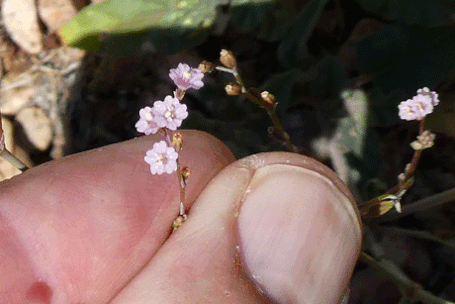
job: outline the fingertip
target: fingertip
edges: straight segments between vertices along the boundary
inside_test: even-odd
[[[334,177],[327,167],[309,158],[285,154],[275,155],[278,161],[272,163],[269,156],[265,156],[269,162],[257,168],[250,182],[240,210],[238,221],[240,247],[245,267],[250,277],[261,290],[278,303],[339,303],[345,291],[360,249],[361,239],[361,229],[357,211],[351,195],[346,195],[345,189],[338,184],[340,179]]]
[[[214,177],[198,197],[189,214],[187,220],[167,241],[160,249],[154,258],[119,296],[116,303],[136,300],[139,304],[155,299],[155,303],[178,303],[190,298],[197,303],[336,303],[344,293],[360,249],[361,231],[358,213],[348,190],[331,170],[312,159],[291,153],[264,153],[245,158],[229,165]]]

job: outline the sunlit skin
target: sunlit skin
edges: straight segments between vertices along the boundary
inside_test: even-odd
[[[7,303],[251,303],[272,303],[269,297],[261,294],[253,283],[239,251],[238,228],[235,224],[243,188],[229,201],[223,187],[230,183],[239,183],[250,170],[244,162],[228,167],[220,177],[207,186],[216,174],[235,160],[232,154],[220,141],[204,133],[193,131],[181,131],[184,139],[179,158],[181,164],[192,169],[186,192],[187,221],[172,235],[172,224],[179,212],[179,187],[177,174],[151,175],[148,165],[143,160],[145,153],[161,136],[154,135],[71,156],[39,166],[0,184],[0,303]],[[347,270],[344,276],[337,275],[335,280],[340,280],[340,288],[331,291],[339,298],[352,271],[359,245],[355,242],[349,262],[342,268]],[[273,153],[263,156],[261,164],[274,163],[303,164],[301,157]],[[228,186],[229,191],[236,191],[234,186]],[[199,198],[204,189],[205,196]]]

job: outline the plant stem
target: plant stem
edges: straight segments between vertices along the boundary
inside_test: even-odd
[[[427,304],[455,304],[455,303],[448,301],[436,296],[429,292],[423,289],[422,286],[409,279],[403,271],[389,260],[384,258],[379,260],[375,260],[374,258],[362,251],[359,256],[359,260],[362,261],[375,269],[379,272],[384,275],[384,277],[396,284],[399,288],[405,297],[409,298],[412,302],[421,301]]]
[[[240,85],[242,94],[244,96],[259,106],[265,109],[271,119],[275,129],[280,135],[280,139],[289,151],[300,154],[311,155],[311,152],[306,149],[298,147],[291,143],[290,137],[284,129],[276,113],[274,106],[264,101],[260,94],[259,90],[255,88],[251,88],[247,90],[241,77],[238,72],[236,68],[231,69],[222,66],[218,66],[214,69],[225,72],[233,74],[235,78],[237,83]],[[252,94],[253,91],[256,94]]]
[[[455,202],[455,188],[452,188],[443,192],[421,199],[413,203],[406,205],[402,206],[402,213],[391,213],[384,215],[379,218],[375,220],[381,223],[398,219],[399,218],[411,214],[415,212],[422,211],[450,202]]]
[[[0,156],[2,157],[9,162],[15,167],[18,169],[23,172],[29,169],[29,167],[27,166],[21,161],[8,151],[5,146],[0,152]]]
[[[301,153],[301,149],[294,145],[292,143],[289,136],[285,131],[275,111],[272,106],[262,100],[262,98],[259,98],[250,93],[251,89],[243,93],[243,95],[259,106],[265,109],[270,117],[275,128],[281,136],[280,136],[283,141],[285,146],[291,151],[295,153]],[[244,87],[242,85],[242,92]]]
[[[400,180],[398,184],[392,188],[387,191],[387,193],[397,194],[403,190],[403,184],[413,175],[415,171],[421,156],[423,150],[415,150],[411,162],[406,166],[404,174],[404,178]],[[419,121],[419,134],[421,135],[425,130],[425,118],[423,118],[423,119]]]

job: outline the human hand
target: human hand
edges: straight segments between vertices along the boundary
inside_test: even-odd
[[[271,153],[254,155],[236,162],[227,148],[212,136],[197,131],[181,131],[186,139],[179,157],[182,164],[193,169],[186,191],[187,198],[188,220],[172,235],[171,226],[178,212],[179,187],[176,175],[152,175],[143,159],[144,153],[160,136],[150,136],[74,155],[39,166],[0,184],[0,303],[274,303],[338,303],[343,296],[360,249],[361,237],[360,221],[348,190],[329,169],[306,157],[288,153]]]

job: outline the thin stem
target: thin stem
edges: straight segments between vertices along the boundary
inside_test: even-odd
[[[180,204],[179,215],[183,215],[182,216],[186,215],[185,208],[185,204],[184,206],[185,201],[185,197],[186,183],[185,179],[183,176],[180,165],[179,164],[177,160],[177,167],[178,165],[177,171],[180,187]]]
[[[250,93],[250,90],[249,90],[242,94],[255,103],[259,106],[264,108],[267,112],[272,121],[275,128],[281,136],[281,138],[288,149],[289,150],[295,153],[300,153],[304,152],[305,154],[309,155],[309,151],[299,148],[291,143],[290,137],[284,129],[273,107],[267,103],[262,100],[262,98],[259,98]]]
[[[234,69],[227,68],[222,66],[216,66],[215,69],[221,71],[229,73],[234,74]]]
[[[428,304],[455,304],[455,303],[448,301],[436,296],[429,292],[423,289],[420,285],[409,279],[403,271],[389,260],[384,258],[380,260],[375,260],[374,258],[362,251],[360,254],[359,259],[360,260],[372,267],[382,274],[384,275],[384,277],[396,284],[399,288],[403,294],[405,296],[412,301],[421,301]]]
[[[384,231],[393,235],[401,234],[415,238],[417,238],[430,241],[435,242],[453,249],[455,249],[455,245],[450,242],[445,241],[442,239],[438,237],[433,235],[427,231],[414,230],[410,229],[406,229],[395,227],[380,227],[379,230]]]
[[[265,109],[271,119],[275,129],[277,130],[280,135],[280,138],[289,151],[300,154],[311,155],[310,151],[306,149],[298,147],[291,143],[290,137],[284,129],[277,115],[276,114],[275,107],[262,99],[258,90],[254,88],[246,89],[243,81],[236,68],[231,69],[221,66],[216,66],[215,69],[224,72],[231,73],[235,78],[237,83],[240,85],[242,94],[243,95],[259,106]],[[256,93],[260,96],[255,96],[255,94],[250,93],[252,92]]]
[[[177,168],[176,172],[179,183],[180,189],[180,198],[179,215],[186,217],[185,208],[185,197],[186,181],[184,175],[183,177],[182,169],[179,162],[179,161],[178,157],[176,161],[177,163]],[[168,145],[168,146],[172,147],[173,146],[171,138],[171,136],[169,133],[167,128],[163,128],[164,136],[165,139]],[[182,152],[181,151],[183,146],[183,142],[177,150],[178,153]]]
[[[381,223],[398,219],[399,218],[411,214],[415,212],[427,210],[434,207],[450,202],[455,202],[455,188],[453,188],[443,192],[421,199],[411,204],[405,205],[402,208],[402,213],[389,213],[378,218],[374,221],[378,221]]]
[[[423,150],[415,150],[411,161],[406,167],[404,174],[404,178],[400,180],[398,184],[392,188],[387,191],[387,193],[391,193],[396,194],[402,191],[403,189],[403,184],[413,175],[415,171],[421,156]],[[419,134],[421,135],[425,130],[425,118],[423,118],[423,119],[419,121]]]
[[[1,152],[0,150],[0,156],[2,157],[9,162],[15,167],[21,171],[23,172],[29,169],[30,168],[8,151],[5,146]]]

